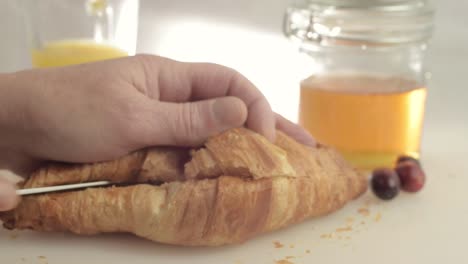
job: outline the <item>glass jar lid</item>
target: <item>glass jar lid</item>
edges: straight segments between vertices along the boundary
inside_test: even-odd
[[[432,35],[434,11],[427,0],[300,0],[288,8],[285,15],[283,29],[286,36],[304,43],[326,45],[332,44],[357,45],[390,45],[422,41],[426,40]]]

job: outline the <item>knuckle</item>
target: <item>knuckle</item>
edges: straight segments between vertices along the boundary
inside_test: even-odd
[[[225,66],[219,66],[219,69],[222,75],[226,77],[226,79],[230,81],[231,83],[234,82],[234,83],[237,82],[243,81],[245,78],[240,72],[232,68]]]
[[[235,94],[239,93],[239,89],[247,87],[252,88],[253,85],[251,83],[246,77],[236,70],[230,68],[226,68],[225,70],[224,68],[224,75],[226,76],[226,80],[228,80],[227,87],[229,87],[229,93],[231,94]]]
[[[134,56],[135,59],[139,61],[144,61],[142,62],[146,61],[156,58],[156,56],[155,55],[147,54],[141,53],[143,54],[138,54]]]
[[[160,56],[159,56],[151,54],[147,54],[141,53],[143,54],[138,54],[132,57],[138,62],[138,63],[145,66],[146,67],[150,67],[151,69],[151,65],[153,65],[167,62],[171,60]]]

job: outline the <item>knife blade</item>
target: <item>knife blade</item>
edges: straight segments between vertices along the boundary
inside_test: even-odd
[[[41,187],[34,188],[20,189],[16,191],[16,194],[22,196],[47,193],[60,191],[69,190],[79,189],[91,187],[106,186],[112,184],[111,182],[107,181],[98,181],[94,182],[90,182],[74,184],[58,185],[55,186]]]

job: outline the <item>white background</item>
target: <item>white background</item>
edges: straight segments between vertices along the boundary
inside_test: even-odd
[[[381,203],[367,195],[336,214],[259,238],[244,245],[219,249],[183,249],[157,245],[136,239],[107,236],[90,239],[59,235],[49,237],[39,234],[21,234],[13,240],[11,234],[0,230],[0,263],[42,263],[36,256],[45,255],[50,263],[162,263],[271,263],[288,255],[296,256],[291,263],[433,263],[468,263],[467,247],[468,227],[468,144],[466,138],[468,134],[468,64],[468,0],[440,0],[434,3],[437,8],[436,30],[432,43],[428,62],[432,72],[423,141],[423,160],[429,180],[424,192],[414,196],[404,195],[389,203]],[[140,52],[154,53],[180,60],[217,62],[235,68],[247,76],[266,94],[274,109],[292,119],[296,118],[298,83],[307,73],[303,59],[281,34],[282,15],[289,1],[279,0],[197,0],[149,1],[142,1],[138,48]],[[23,29],[14,0],[0,0],[0,73],[29,67],[29,59]],[[321,234],[331,231],[343,224],[344,218],[368,219],[364,230],[351,232],[349,243],[336,238],[331,240],[320,238]],[[356,213],[357,208],[364,206],[370,200],[371,217],[381,214],[382,218],[378,223]],[[286,244],[286,248],[276,249],[271,245],[274,239]],[[295,244],[295,249],[289,249],[288,244]],[[305,254],[307,248],[311,253]]]

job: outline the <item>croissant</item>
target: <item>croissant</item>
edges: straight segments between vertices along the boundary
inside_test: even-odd
[[[308,218],[329,214],[364,192],[367,187],[366,178],[348,165],[336,151],[326,146],[309,147],[302,145],[279,131],[274,145],[259,134],[244,128],[237,128],[228,131],[209,139],[201,149],[160,148],[156,147],[141,150],[114,161],[82,165],[50,164],[33,173],[29,179],[22,183],[22,187],[32,187],[100,180],[108,180],[115,182],[117,186],[24,197],[16,209],[0,214],[0,218],[8,229],[30,229],[44,231],[70,231],[77,234],[88,235],[109,232],[126,232],[161,243],[191,246],[215,246],[242,242],[259,234],[279,229],[302,221]]]

